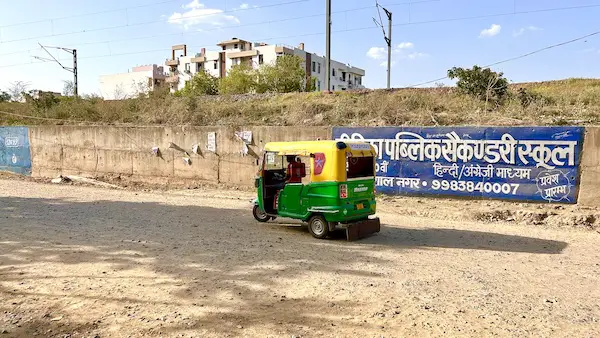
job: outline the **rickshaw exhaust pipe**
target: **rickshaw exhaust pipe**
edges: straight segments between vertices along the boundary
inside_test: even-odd
[[[380,232],[380,218],[374,218],[361,221],[351,223],[346,226],[346,235],[347,241],[353,241],[368,237],[373,234]]]

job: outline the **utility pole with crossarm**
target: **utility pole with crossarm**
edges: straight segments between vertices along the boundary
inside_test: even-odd
[[[70,49],[62,47],[56,47],[44,46],[39,44],[42,49],[51,57],[51,59],[34,56],[36,59],[44,61],[55,62],[65,70],[69,71],[69,72],[73,73],[74,77],[74,83],[73,94],[76,98],[78,95],[78,76],[77,53],[77,49]],[[48,48],[57,49],[65,51],[73,55],[73,67],[66,67],[48,51]]]
[[[378,10],[379,16],[379,22],[374,17],[373,19],[376,24],[381,27],[388,49],[387,72],[387,88],[390,89],[391,87],[391,77],[392,55],[392,12],[381,6],[376,1],[376,6]],[[388,32],[386,33],[384,28],[383,23],[379,10],[380,6],[386,14],[388,18]]]

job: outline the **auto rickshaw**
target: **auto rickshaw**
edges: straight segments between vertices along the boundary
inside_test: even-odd
[[[375,162],[376,152],[372,144],[359,142],[324,141],[280,142],[267,143],[264,148],[264,153],[255,183],[258,197],[254,200],[253,215],[258,222],[265,222],[280,217],[300,220],[308,224],[308,229],[313,238],[324,239],[337,229],[345,229],[347,241],[355,240],[380,231],[380,219],[372,216],[376,213],[375,186]],[[301,161],[302,181],[290,179],[287,161]],[[309,162],[309,168],[304,164]]]

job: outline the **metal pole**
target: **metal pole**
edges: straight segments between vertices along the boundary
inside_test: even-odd
[[[325,70],[327,75],[326,78],[326,90],[329,92],[331,89],[331,49],[331,0],[326,0],[326,55]]]
[[[384,9],[388,17],[388,38],[386,38],[386,41],[388,45],[388,63],[387,82],[387,89],[391,89],[391,78],[392,56],[392,13],[385,9]]]
[[[77,55],[77,50],[75,49],[74,48],[72,52],[73,54],[73,63],[74,83],[74,97],[78,97],[78,82]]]

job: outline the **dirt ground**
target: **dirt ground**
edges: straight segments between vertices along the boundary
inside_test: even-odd
[[[412,198],[384,199],[379,204],[382,232],[358,242],[347,242],[343,239],[315,240],[296,222],[257,223],[252,217],[249,200],[254,197],[250,192],[203,189],[168,191],[140,191],[69,185],[53,185],[23,180],[1,180],[0,190],[0,337],[308,337],[525,336],[548,337],[589,337],[600,336],[600,236],[597,225],[599,211],[590,209],[487,202],[429,200]]]

